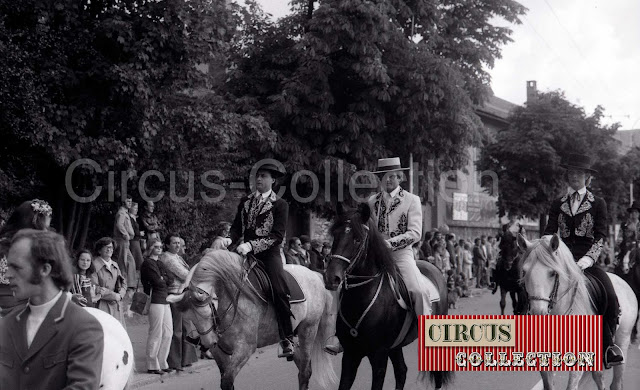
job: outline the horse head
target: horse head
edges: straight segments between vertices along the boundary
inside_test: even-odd
[[[543,237],[530,243],[523,235],[519,234],[517,240],[518,246],[522,254],[523,265],[522,270],[522,276],[529,301],[529,313],[534,314],[567,314],[574,309],[574,303],[583,304],[582,300],[576,300],[577,296],[586,298],[586,289],[582,272],[576,264],[570,251],[557,234]],[[586,309],[582,308],[581,313]]]
[[[346,273],[359,267],[366,256],[367,246],[369,234],[371,233],[368,224],[371,214],[368,204],[362,203],[355,209],[347,209],[340,202],[337,207],[337,217],[335,222],[331,229],[331,233],[334,239],[331,253],[331,257],[325,273],[325,287],[330,290],[336,290],[343,281]]]
[[[169,294],[166,302],[173,303],[187,321],[191,321],[194,325],[198,334],[190,334],[189,336],[193,338],[199,338],[201,343],[208,348],[214,348],[218,342],[219,337],[217,331],[217,314],[215,302],[215,296],[213,279],[207,277],[203,277],[202,274],[208,271],[207,267],[211,267],[210,263],[201,261],[191,269],[180,289],[181,293],[177,294]],[[203,260],[209,256],[212,252],[207,252],[203,258]]]

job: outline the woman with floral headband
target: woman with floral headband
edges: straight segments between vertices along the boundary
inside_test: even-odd
[[[51,222],[52,214],[52,209],[47,202],[35,198],[34,200],[26,201],[19,205],[8,219],[6,224],[0,230],[0,317],[3,317],[15,309],[19,308],[26,304],[26,300],[19,301],[14,298],[12,289],[5,275],[7,271],[7,260],[6,255],[10,246],[11,240],[15,233],[20,230],[28,228],[42,230],[48,230]]]

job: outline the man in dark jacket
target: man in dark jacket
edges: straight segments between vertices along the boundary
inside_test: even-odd
[[[623,354],[619,347],[614,344],[614,337],[618,319],[619,307],[616,294],[613,286],[605,271],[597,266],[593,266],[602,251],[603,243],[607,236],[607,207],[604,199],[597,197],[585,187],[590,183],[592,174],[597,172],[591,168],[591,160],[589,156],[578,154],[571,154],[561,166],[567,170],[566,176],[569,186],[567,193],[553,202],[550,209],[548,223],[543,234],[548,235],[558,233],[573,255],[578,265],[584,272],[595,276],[605,287],[608,304],[603,315],[603,342],[605,350],[605,363],[607,367],[623,363]]]
[[[29,300],[25,309],[14,311],[0,321],[0,389],[99,389],[101,379],[104,344],[104,335],[102,327],[96,318],[84,309],[70,301],[70,296],[65,291],[72,283],[71,262],[63,237],[53,232],[30,230],[21,230],[14,237],[7,257],[8,261],[7,276],[16,298]]]
[[[484,277],[487,260],[486,251],[485,247],[482,245],[480,237],[474,240],[475,245],[473,249],[473,264],[475,268],[475,272],[474,274],[476,278],[476,288],[482,288],[484,283]]]
[[[234,248],[239,254],[244,255],[251,253],[263,264],[267,274],[271,281],[275,297],[274,306],[281,339],[282,352],[279,356],[290,358],[294,355],[293,338],[293,332],[291,320],[292,315],[289,302],[289,291],[284,278],[282,261],[280,253],[280,245],[285,234],[288,216],[288,204],[274,193],[272,188],[277,178],[284,176],[284,170],[274,164],[269,163],[261,166],[257,171],[255,184],[258,190],[241,199],[234,222],[230,231],[230,236],[233,242],[230,248]]]
[[[322,248],[322,243],[317,240],[311,240],[311,250],[309,251],[310,255],[310,269],[324,274],[324,257],[322,253],[321,254]]]

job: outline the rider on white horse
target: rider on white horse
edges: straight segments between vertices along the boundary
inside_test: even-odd
[[[393,257],[413,302],[416,315],[430,314],[431,305],[428,290],[421,285],[419,277],[421,274],[417,266],[412,249],[412,245],[420,241],[422,234],[422,209],[419,197],[404,190],[399,184],[406,179],[404,172],[407,168],[402,168],[398,157],[378,159],[378,170],[372,173],[380,176],[384,190],[372,195],[368,201],[374,220],[379,231],[385,239],[387,246],[392,252]],[[327,345],[324,350],[334,354],[342,352],[342,348],[339,343],[334,345]]]
[[[589,156],[578,154],[570,154],[561,166],[566,169],[566,176],[569,186],[567,194],[556,200],[552,203],[549,213],[549,220],[543,235],[551,235],[558,233],[573,255],[579,267],[599,280],[605,288],[608,303],[603,318],[603,342],[605,350],[605,363],[607,367],[614,365],[622,364],[624,359],[622,352],[613,340],[618,321],[619,311],[618,300],[613,286],[605,271],[599,267],[594,265],[602,250],[604,240],[607,236],[607,208],[604,199],[597,197],[585,187],[590,183],[592,174],[597,172],[591,168],[591,160]]]

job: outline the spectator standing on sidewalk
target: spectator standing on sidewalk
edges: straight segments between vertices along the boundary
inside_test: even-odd
[[[123,311],[123,299],[127,290],[127,283],[121,272],[117,263],[112,258],[115,244],[113,239],[109,237],[103,237],[97,241],[94,248],[97,255],[93,260],[93,265],[96,271],[91,277],[93,284],[99,286],[98,291],[101,297],[98,303],[97,308],[108,313],[118,320],[125,327]]]
[[[154,212],[155,206],[152,201],[147,201],[141,218],[142,224],[142,231],[144,231],[144,235],[147,240],[153,238],[161,239],[159,234],[160,228],[160,224],[158,219]]]
[[[221,221],[216,227],[214,231],[215,237],[210,247],[212,249],[221,249],[226,250],[231,243],[230,232],[231,226],[231,222]]]
[[[170,304],[173,327],[173,334],[169,354],[167,360],[169,367],[179,371],[183,371],[185,367],[191,366],[193,362],[197,361],[197,357],[195,347],[186,340],[190,326],[183,318],[182,312],[177,308],[175,304]],[[181,249],[181,239],[178,234],[169,234],[165,239],[165,251],[161,254],[160,261],[174,281],[168,287],[169,294],[178,294],[182,283],[184,283],[189,272],[189,267],[185,260],[178,255]]]
[[[173,277],[159,260],[163,250],[160,240],[153,238],[148,241],[148,249],[146,253],[146,258],[141,267],[141,282],[145,293],[151,296],[151,302],[149,308],[149,329],[146,352],[148,373],[157,374],[174,371],[169,366],[167,360],[169,353],[173,331],[173,323],[170,305],[166,300],[169,286],[173,284]]]
[[[115,261],[117,262],[120,272],[125,279],[129,288],[133,289],[137,284],[137,278],[135,261],[130,249],[130,241],[134,236],[134,232],[129,214],[129,210],[132,206],[132,198],[128,195],[116,214],[114,226],[114,238],[116,245]]]
[[[130,249],[132,254],[135,261],[135,269],[139,270],[144,260],[143,255],[142,241],[144,232],[140,230],[140,226],[138,222],[138,203],[132,202],[131,208],[129,210],[129,214],[132,227],[134,233],[132,238],[130,241]]]

